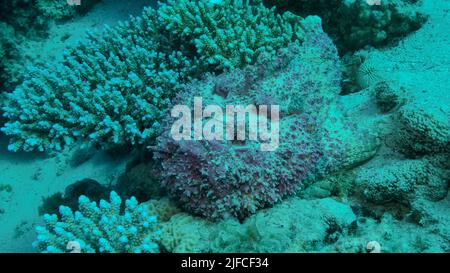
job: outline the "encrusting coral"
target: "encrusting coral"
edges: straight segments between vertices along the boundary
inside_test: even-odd
[[[450,157],[450,108],[446,105],[437,105],[436,103],[414,102],[403,106],[399,109],[397,117],[398,125],[395,134],[395,138],[401,151],[406,154],[413,157],[422,156],[422,155],[443,153]]]
[[[341,73],[337,51],[331,40],[321,29],[320,18],[310,17],[305,20],[312,31],[305,35],[302,45],[293,45],[279,51],[276,57],[262,58],[256,65],[234,70],[218,76],[210,75],[205,80],[192,83],[173,100],[173,104],[193,105],[194,97],[203,97],[203,105],[217,105],[223,109],[228,105],[256,105],[256,107],[278,105],[280,109],[279,134],[279,147],[273,151],[259,151],[260,146],[266,142],[262,139],[256,140],[174,140],[171,135],[171,127],[176,118],[169,118],[163,122],[164,133],[158,138],[157,145],[151,147],[155,152],[155,160],[161,163],[161,175],[162,183],[171,195],[189,212],[212,219],[234,217],[242,219],[256,212],[256,210],[274,204],[286,196],[304,188],[309,182],[330,172],[338,170],[347,165],[353,165],[373,156],[376,145],[366,145],[360,149],[341,141],[353,138],[340,134],[358,135],[357,130],[347,129],[338,113],[336,102],[340,91]],[[371,152],[366,151],[366,146],[371,147]]]
[[[301,17],[288,13],[279,16],[261,4],[245,1],[223,1],[219,4],[199,0],[163,2],[157,10],[146,8],[140,17],[135,17],[115,28],[108,28],[102,33],[91,34],[84,42],[65,54],[64,61],[31,68],[24,82],[10,93],[3,108],[7,122],[2,131],[11,136],[10,150],[58,150],[81,139],[106,149],[122,146],[142,144],[154,138],[171,97],[189,80],[200,76],[207,71],[217,71],[251,64],[263,53],[272,53],[294,41],[301,41],[306,31]]]
[[[184,213],[175,214],[168,221],[161,223],[161,246],[169,252],[180,253],[198,252],[203,253],[229,253],[233,252],[244,253],[251,253],[296,252],[316,251],[322,247],[335,241],[348,231],[357,219],[350,206],[328,198],[317,200],[302,200],[297,197],[292,197],[269,209],[259,211],[241,223],[232,218],[219,222],[213,222]]]
[[[39,251],[48,253],[65,252],[72,250],[78,251],[84,253],[99,252],[108,253],[139,253],[143,252],[150,253],[159,252],[159,247],[156,243],[160,236],[160,232],[155,230],[156,216],[149,216],[148,209],[145,205],[138,205],[137,200],[133,197],[125,201],[125,208],[122,214],[121,209],[122,200],[115,192],[111,192],[110,201],[101,200],[98,205],[84,196],[80,196],[79,201],[79,211],[73,213],[71,209],[62,205],[59,211],[62,217],[60,223],[57,216],[48,214],[44,215],[45,226],[39,226],[36,228],[37,236],[37,241],[33,244]]]
[[[449,174],[435,167],[426,160],[403,160],[401,161],[386,162],[381,166],[369,167],[363,168],[357,171],[356,182],[356,188],[360,191],[363,198],[369,202],[380,205],[390,203],[403,204],[409,206],[415,200],[424,198],[428,200],[437,201],[441,200],[447,195],[448,187],[448,182],[445,177]]]

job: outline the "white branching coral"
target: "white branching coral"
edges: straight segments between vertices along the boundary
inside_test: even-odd
[[[45,226],[36,227],[37,239],[33,246],[40,251],[53,253],[58,252],[67,252],[75,246],[77,251],[85,253],[99,252],[106,253],[139,253],[144,252],[148,253],[159,252],[159,247],[156,243],[160,235],[159,231],[155,230],[156,217],[148,215],[148,208],[144,205],[138,206],[137,200],[133,197],[125,201],[125,208],[122,215],[121,210],[122,200],[115,192],[111,192],[110,201],[100,200],[98,207],[95,202],[91,202],[86,196],[80,196],[79,201],[79,210],[74,213],[70,208],[63,206],[60,207],[61,221],[58,221],[57,215],[44,215]]]

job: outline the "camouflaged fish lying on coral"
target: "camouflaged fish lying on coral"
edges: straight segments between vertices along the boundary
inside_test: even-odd
[[[173,197],[189,212],[213,219],[233,217],[243,219],[252,214],[258,209],[272,205],[288,195],[293,194],[304,188],[313,181],[331,172],[337,171],[372,157],[378,148],[376,139],[346,124],[339,111],[337,100],[340,89],[341,74],[339,59],[336,48],[329,37],[322,31],[319,17],[310,17],[308,21],[313,30],[305,35],[302,45],[292,44],[287,48],[279,50],[276,57],[263,56],[257,64],[243,69],[237,69],[219,76],[209,75],[205,80],[193,82],[177,95],[173,103],[191,104],[195,97],[202,97],[205,104],[215,104],[221,106],[233,103],[263,105],[280,105],[280,147],[273,152],[264,152],[259,150],[260,141],[243,141],[173,140],[170,135],[174,118],[167,118],[163,123],[164,133],[158,138],[157,145],[151,147],[155,152],[155,160],[161,163],[160,174],[162,183]],[[368,141],[363,145],[357,146],[362,141],[355,141],[359,137]]]

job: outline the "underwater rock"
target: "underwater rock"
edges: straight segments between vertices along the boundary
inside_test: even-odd
[[[385,113],[390,111],[399,106],[405,102],[405,94],[406,94],[404,89],[400,87],[396,88],[386,82],[381,82],[374,86],[375,97],[377,106],[381,111]]]
[[[134,196],[138,201],[142,202],[146,201],[150,199],[154,199],[163,196],[164,190],[161,186],[156,176],[155,163],[151,162],[146,163],[141,163],[128,169],[123,175],[119,177],[117,183],[114,187],[116,192],[118,192],[120,196],[125,197],[129,197]]]
[[[423,103],[415,102],[403,106],[399,111],[397,118],[399,125],[395,133],[396,141],[402,152],[410,156],[417,156],[436,153],[450,153],[450,108],[445,105],[438,105],[434,103]]]
[[[98,182],[92,179],[84,179],[74,183],[70,185],[65,188],[64,194],[59,192],[53,195],[43,199],[43,203],[39,208],[39,215],[47,214],[58,214],[58,210],[61,205],[66,206],[73,210],[77,210],[79,196],[83,195],[88,197],[93,201],[97,202],[108,197],[110,190],[109,188],[102,185]]]
[[[414,200],[421,198],[435,201],[443,199],[447,195],[448,187],[448,182],[446,177],[449,173],[435,167],[425,160],[401,160],[385,163],[380,166],[362,168],[356,172],[356,185],[364,199],[374,204],[380,205],[390,203],[404,204],[410,206]]]
[[[68,163],[71,167],[75,168],[79,166],[93,158],[97,151],[97,150],[91,147],[77,147],[71,155],[69,159],[68,158]]]
[[[413,202],[412,207],[412,219],[418,224],[425,227],[436,227],[440,232],[438,233],[444,234],[447,240],[450,241],[450,217],[448,213],[448,209],[450,204],[450,197],[448,194],[445,199],[435,202],[429,200],[423,199],[418,199]]]
[[[380,5],[369,5],[367,0],[304,0],[300,1],[296,0],[266,0],[265,2],[270,6],[276,6],[279,11],[290,11],[302,16],[313,15],[318,15],[324,20],[324,29],[333,39],[339,49],[340,53],[357,50],[369,46],[381,46],[393,41],[406,35],[411,32],[419,29],[426,20],[426,16],[416,11],[416,5],[419,5],[421,1],[412,1],[398,0],[380,1]]]
[[[163,132],[152,149],[155,153],[155,160],[161,163],[161,179],[170,196],[179,202],[188,212],[214,219],[232,217],[243,219],[260,209],[269,206],[302,189],[314,180],[327,174],[356,164],[371,157],[376,151],[377,146],[370,135],[360,134],[357,128],[346,126],[338,112],[336,103],[340,88],[340,79],[341,75],[337,51],[331,40],[320,29],[320,20],[316,20],[316,31],[304,36],[305,41],[300,45],[291,45],[288,49],[280,50],[276,58],[262,59],[257,65],[235,70],[219,76],[209,75],[205,80],[192,83],[174,99],[173,104],[193,105],[194,97],[202,97],[204,105],[218,105],[223,109],[228,105],[280,105],[280,126],[279,147],[273,151],[260,151],[260,145],[266,141],[258,140],[174,140],[171,135],[171,127],[176,118],[169,118],[163,122]],[[217,118],[222,126],[223,119]]]
[[[330,197],[338,198],[340,201],[347,200],[354,192],[355,176],[352,170],[345,170],[328,176],[323,179],[313,183],[308,187],[304,190],[299,192],[297,195],[303,199],[313,200],[316,199],[320,199]]]
[[[215,223],[183,213],[174,215],[168,222],[161,223],[162,229],[161,244],[168,252],[252,252],[256,253],[273,252],[297,252],[314,251],[336,239],[348,231],[356,220],[356,217],[349,206],[329,198],[318,200],[302,200],[297,197],[292,197],[269,209],[262,210],[246,219],[243,223],[230,219]]]

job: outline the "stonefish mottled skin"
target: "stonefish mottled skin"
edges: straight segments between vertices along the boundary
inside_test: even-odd
[[[255,65],[216,76],[208,75],[204,80],[191,83],[172,103],[187,105],[192,109],[194,97],[202,97],[204,106],[213,104],[218,105],[223,109],[228,105],[280,105],[280,143],[276,151],[261,151],[260,144],[264,142],[259,140],[231,141],[182,140],[176,142],[171,136],[171,127],[176,118],[168,118],[163,125],[164,131],[153,148],[155,161],[160,163],[159,170],[163,185],[171,196],[176,200],[189,212],[212,219],[235,217],[242,219],[254,213],[261,208],[267,207],[304,188],[317,179],[366,159],[374,154],[377,146],[370,142],[352,141],[359,138],[356,127],[345,123],[340,115],[337,101],[340,90],[341,75],[339,59],[336,49],[329,37],[321,31],[320,22],[317,22],[316,30],[308,34],[302,44],[293,44],[287,48],[278,52],[277,56],[263,58]]]

